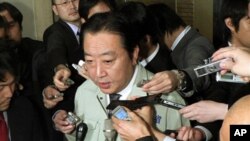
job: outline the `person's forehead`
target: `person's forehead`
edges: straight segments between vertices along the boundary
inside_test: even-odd
[[[84,46],[84,50],[87,51],[86,53],[88,53],[88,51],[94,50],[96,53],[103,54],[113,54],[111,53],[106,53],[109,52],[112,50],[118,51],[120,50],[124,50],[121,40],[121,36],[120,35],[108,32],[101,32],[94,34],[90,33],[86,33],[84,37],[85,37]],[[100,50],[96,50],[96,47],[100,48]],[[103,53],[100,53],[101,52]]]

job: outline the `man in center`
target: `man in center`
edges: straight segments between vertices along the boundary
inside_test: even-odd
[[[88,125],[88,131],[85,140],[91,141],[106,140],[103,132],[104,120],[108,118],[108,111],[105,109],[110,102],[109,95],[115,94],[120,94],[121,96],[119,100],[125,100],[133,98],[134,96],[138,97],[147,95],[147,93],[143,92],[141,88],[137,87],[137,83],[144,79],[148,80],[153,74],[144,69],[142,66],[138,65],[138,55],[139,51],[138,44],[140,36],[136,34],[136,30],[122,15],[115,13],[104,13],[95,15],[89,19],[89,21],[83,25],[82,29],[83,39],[84,56],[86,64],[85,65],[90,80],[88,80],[79,86],[75,97],[75,113]],[[154,105],[155,111],[154,119],[154,123],[159,130],[164,131],[170,129],[174,130],[179,128],[184,125],[190,125],[189,121],[183,118],[176,110],[159,105]],[[56,128],[67,134],[68,141],[75,140],[74,129],[75,131],[75,125],[70,125],[66,120],[66,111],[61,111],[56,116],[57,121],[54,121]],[[180,104],[185,104],[184,100],[178,93],[174,92],[173,94],[164,94],[164,98]],[[121,140],[118,136],[116,140]]]

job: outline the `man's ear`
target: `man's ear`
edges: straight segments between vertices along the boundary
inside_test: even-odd
[[[139,49],[138,44],[136,48],[135,48],[133,52],[133,56],[132,61],[133,65],[136,65],[138,61],[139,51]]]
[[[226,27],[227,25],[227,29],[228,27],[231,32],[236,32],[234,24],[232,23],[232,19],[231,18],[227,18],[224,20]]]
[[[54,5],[53,4],[52,9],[55,15],[58,15],[57,7]]]

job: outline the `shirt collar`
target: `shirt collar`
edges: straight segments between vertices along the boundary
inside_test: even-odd
[[[141,62],[140,60],[140,64],[144,67],[150,62],[153,60],[153,59],[157,54],[159,50],[159,44],[157,44],[157,46],[153,53],[149,55],[145,60],[144,58]]]
[[[128,97],[132,90],[133,86],[134,83],[138,72],[138,67],[137,64],[132,78],[129,83],[124,89],[117,93],[118,94],[122,95],[121,96],[119,100],[127,100]],[[109,95],[107,95],[108,97],[109,100]]]
[[[172,52],[176,47],[177,45],[180,41],[186,34],[191,28],[191,26],[186,26],[185,28],[178,36],[175,40],[171,48]]]
[[[77,36],[77,32],[81,31],[80,30],[79,27],[73,24],[66,22],[70,27],[74,33],[75,35],[76,36]]]

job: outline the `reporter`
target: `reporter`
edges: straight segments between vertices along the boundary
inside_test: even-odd
[[[124,120],[120,120],[114,117],[112,117],[112,121],[114,122],[114,125],[113,125],[116,130],[120,135],[123,140],[127,140],[129,141],[136,140],[140,140],[140,138],[146,138],[144,137],[151,138],[152,141],[153,139],[152,135],[151,137],[151,132],[150,128],[144,119],[138,115],[134,112],[130,111],[129,109],[125,108],[131,120],[128,121]],[[151,111],[146,109],[147,113],[151,113],[149,112]],[[152,117],[152,115],[149,115],[145,117]],[[144,109],[146,108],[141,108]],[[146,113],[145,111],[144,113]]]
[[[53,118],[53,122],[55,123],[55,127],[57,130],[62,132],[63,133],[68,134],[66,133],[71,133],[75,128],[76,126],[73,124],[74,125],[70,124],[67,120],[66,122],[67,112],[64,110],[60,110],[56,112],[57,113],[53,115],[55,115]]]
[[[57,104],[58,103],[64,99],[63,96],[58,96],[60,93],[61,92],[57,90],[54,86],[51,85],[47,87],[43,90],[43,102],[45,107],[49,109],[50,109],[56,106]],[[52,97],[57,97],[55,98]]]
[[[135,110],[137,111],[132,111],[125,107],[126,110],[130,118],[130,120],[129,121],[123,120],[118,119],[114,117],[112,117],[113,125],[114,127],[120,135],[123,140],[134,141],[153,141],[156,139],[155,138],[160,141],[174,141],[176,140],[164,134],[153,128],[152,123],[153,123],[152,120],[153,110],[149,106],[145,106],[140,109]]]
[[[225,58],[232,58],[231,62],[230,60],[221,63],[220,65],[223,69],[222,73],[224,73],[226,69],[226,71],[232,71],[232,72],[242,76],[249,77],[250,75],[250,67],[249,63],[250,59],[250,50],[246,49],[247,48],[233,47],[224,47],[226,48],[222,48],[215,52],[212,57],[214,61]]]
[[[219,120],[223,120],[228,110],[228,104],[221,103],[209,100],[203,100],[185,107],[179,110],[179,111],[183,116],[183,117],[187,118],[191,120],[196,120],[201,123],[213,122],[214,121]]]
[[[205,136],[203,131],[198,128],[187,127],[185,126],[181,128],[180,127],[177,138],[178,139],[182,141],[199,141],[203,140],[204,136]]]

